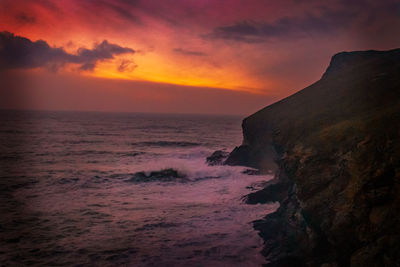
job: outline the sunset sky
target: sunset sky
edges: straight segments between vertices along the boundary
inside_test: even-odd
[[[327,66],[332,55],[341,51],[377,49],[382,50],[400,47],[400,4],[398,0],[376,1],[337,0],[321,1],[285,0],[279,1],[253,0],[53,0],[24,1],[20,0],[0,0],[0,108],[59,110],[85,110],[147,112],[249,114],[273,102],[289,95],[319,79]]]

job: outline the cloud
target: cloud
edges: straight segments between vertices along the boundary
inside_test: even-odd
[[[120,72],[131,72],[135,70],[137,66],[132,60],[122,59],[117,69]]]
[[[203,52],[199,51],[187,50],[180,48],[174,48],[173,51],[175,53],[188,56],[204,56],[207,55]]]
[[[93,70],[98,60],[99,61],[109,59],[113,59],[115,54],[116,55],[129,53],[133,53],[135,52],[132,48],[122,47],[118,45],[109,43],[106,39],[103,42],[97,45],[92,49],[83,48],[79,48],[76,56],[75,56],[78,62],[75,63],[83,63],[81,67],[82,70]]]
[[[35,24],[37,23],[37,19],[35,17],[25,13],[20,13],[15,15],[15,20],[20,24]]]
[[[216,27],[209,33],[202,36],[205,39],[218,39],[250,43],[254,43],[265,42],[279,39],[279,40],[299,38],[314,36],[324,36],[337,34],[341,31],[347,31],[352,28],[359,32],[376,24],[390,22],[390,19],[398,20],[399,16],[400,4],[390,0],[386,1],[348,1],[338,0],[327,3],[309,7],[301,14],[294,14],[277,18],[273,21],[251,20],[239,20],[233,23],[227,25]]]
[[[109,59],[113,59],[115,55],[125,54],[129,53],[134,54],[135,50],[110,43],[106,40],[99,44],[94,45],[93,49],[79,48],[76,54],[71,54],[67,52],[61,47],[50,47],[45,41],[41,40],[33,42],[25,37],[17,36],[12,33],[6,32],[0,32],[0,69],[16,69],[18,68],[25,69],[41,67],[48,67],[52,69],[56,69],[66,64],[71,63],[79,64],[81,70],[85,70],[89,71],[93,70],[98,62]]]
[[[77,1],[77,4],[85,6],[92,10],[96,10],[97,13],[103,14],[109,16],[114,16],[118,18],[121,18],[130,22],[132,22],[138,25],[142,24],[141,18],[137,14],[138,1],[133,0],[129,1],[119,1],[111,0],[113,1],[105,0],[96,0],[94,1],[87,1],[82,3],[82,1]],[[107,12],[111,10],[111,13]]]
[[[283,17],[272,22],[264,22],[242,21],[227,26],[217,27],[210,33],[204,36],[207,39],[221,39],[245,42],[249,43],[264,42],[276,38],[301,37],[306,37],[315,34],[329,34],[350,24],[354,16],[353,12],[349,11],[343,12],[335,12],[324,8],[320,14],[315,14],[309,13],[302,17]]]

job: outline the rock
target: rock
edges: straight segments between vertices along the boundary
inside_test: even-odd
[[[265,245],[263,252],[269,262],[266,266],[394,266],[400,262],[400,214],[400,137],[400,49],[386,51],[367,51],[339,53],[333,57],[328,69],[319,81],[291,96],[269,106],[244,119],[242,125],[244,138],[241,146],[234,148],[224,164],[248,166],[259,169],[263,173],[275,164],[276,176],[265,188],[247,195],[247,202],[252,204],[279,201],[280,205],[277,211],[254,223],[254,227],[264,239]]]
[[[214,152],[210,156],[206,158],[206,161],[209,166],[220,165],[222,165],[225,159],[228,157],[229,153],[225,151],[219,150],[218,150]]]
[[[152,171],[148,173],[144,172],[138,172],[134,174],[131,178],[126,181],[128,182],[138,183],[143,182],[150,182],[159,181],[163,182],[182,181],[186,181],[187,177],[176,170],[171,168],[166,168],[168,169],[163,169],[159,171]]]
[[[241,172],[241,173],[249,175],[259,175],[262,173],[257,169],[246,169]]]
[[[255,192],[253,192],[245,196],[245,202],[248,204],[256,204],[260,203],[262,204],[272,202],[278,202],[282,200],[286,196],[287,196],[290,185],[289,183],[280,182],[276,182],[265,186],[264,189],[259,190]]]

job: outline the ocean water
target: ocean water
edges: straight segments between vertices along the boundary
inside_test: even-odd
[[[0,111],[0,118],[0,177],[0,265],[9,266],[34,265],[39,266],[261,266],[264,260],[260,253],[262,241],[252,227],[252,222],[277,209],[277,204],[251,205],[244,204],[241,198],[273,177],[266,175],[247,175],[242,173],[245,167],[207,166],[205,159],[215,150],[230,150],[241,142],[241,117],[227,116],[171,115],[62,112],[32,112]]]

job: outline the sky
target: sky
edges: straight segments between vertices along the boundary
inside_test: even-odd
[[[133,112],[237,114],[248,115],[269,104],[288,96],[318,80],[322,75],[334,54],[342,51],[365,50],[386,50],[400,47],[400,2],[396,0],[369,1],[365,0],[329,0],[325,1],[285,0],[276,1],[262,0],[40,0],[33,1],[18,0],[0,0],[0,109],[70,110]]]

